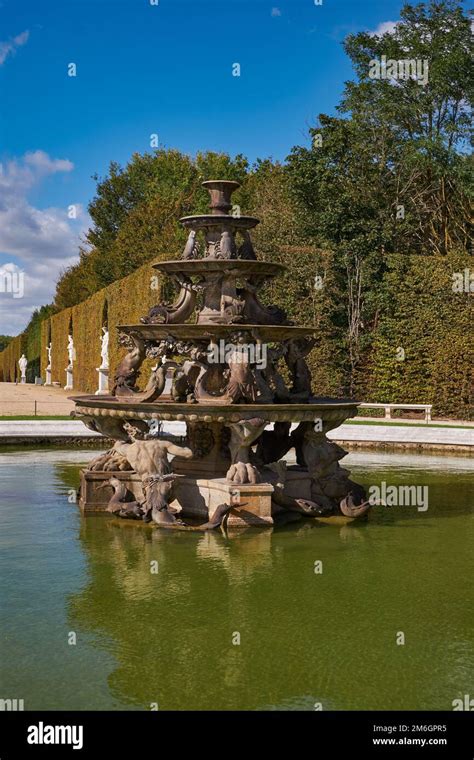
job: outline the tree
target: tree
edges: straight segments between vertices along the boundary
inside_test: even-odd
[[[401,12],[401,20],[392,32],[377,37],[365,33],[348,36],[345,46],[360,80],[356,83],[348,83],[340,109],[369,130],[369,140],[374,128],[381,134],[388,129],[390,137],[389,152],[383,157],[392,177],[389,200],[394,221],[391,238],[392,246],[408,245],[413,252],[444,254],[456,247],[467,248],[469,238],[469,170],[473,166],[465,151],[468,146],[474,70],[470,23],[458,0],[447,0],[412,6],[406,5]],[[379,60],[387,65],[378,67],[381,79],[371,78]],[[396,213],[403,207],[403,215]]]
[[[471,96],[472,60],[469,54],[470,24],[458,1],[448,0],[444,2],[405,6],[401,12],[401,21],[393,31],[379,36],[364,33],[349,35],[343,46],[354,64],[357,81],[347,83],[337,116],[320,115],[317,126],[310,130],[311,147],[295,147],[288,159],[288,171],[303,230],[320,246],[334,250],[333,272],[339,296],[331,305],[331,317],[349,359],[348,392],[354,392],[358,373],[363,372],[380,310],[387,306],[387,295],[380,286],[386,270],[385,257],[390,252],[405,251],[427,255],[445,255],[455,249],[467,251],[469,236],[469,159],[465,152],[467,133],[467,110]],[[417,80],[398,61],[420,62]],[[397,62],[396,72],[383,65],[392,60]],[[379,64],[379,78],[374,78],[375,63]]]
[[[13,336],[1,335],[0,336],[0,352],[4,350],[6,348],[13,338]]]
[[[80,302],[98,290],[127,275],[146,262],[158,257],[168,249],[176,250],[183,243],[186,237],[178,218],[193,213],[203,213],[208,210],[209,198],[207,191],[201,187],[202,180],[224,177],[244,183],[248,170],[248,162],[242,155],[230,158],[227,154],[210,152],[198,153],[194,159],[175,150],[160,149],[151,154],[134,154],[126,167],[122,168],[115,162],[111,163],[108,176],[98,180],[96,195],[88,206],[93,223],[85,237],[85,244],[80,252],[80,261],[63,272],[58,282],[55,300],[56,308],[64,308]],[[237,193],[235,203],[239,203]]]

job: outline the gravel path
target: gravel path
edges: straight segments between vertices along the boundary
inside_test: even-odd
[[[61,416],[68,415],[74,408],[73,402],[68,400],[68,396],[75,395],[86,395],[73,391],[65,391],[61,388],[39,386],[30,384],[0,383],[0,416],[27,415],[35,415],[35,401],[36,403],[36,415]]]

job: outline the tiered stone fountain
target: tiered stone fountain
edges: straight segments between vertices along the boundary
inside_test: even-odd
[[[190,233],[181,259],[156,263],[154,267],[177,282],[180,291],[174,304],[162,303],[152,308],[139,324],[117,326],[122,340],[130,349],[116,370],[112,395],[75,397],[76,414],[87,426],[116,441],[112,449],[94,460],[82,474],[80,505],[85,512],[107,510],[124,517],[151,520],[164,527],[186,527],[185,518],[206,519],[205,527],[216,527],[224,518],[229,526],[266,525],[297,516],[319,517],[340,514],[355,518],[367,512],[363,489],[348,479],[349,473],[337,463],[346,453],[324,435],[357,412],[357,402],[315,397],[311,387],[311,377],[305,357],[315,344],[314,328],[295,326],[278,306],[261,304],[257,294],[264,282],[284,272],[283,265],[257,260],[249,231],[259,223],[257,218],[232,214],[231,194],[240,184],[222,180],[203,182],[211,197],[211,213],[180,219]],[[171,435],[150,434],[150,421],[185,421],[188,434],[184,443]],[[136,385],[141,366],[147,357],[156,361],[144,391]],[[294,447],[297,464],[288,467],[284,456]],[[282,367],[291,380],[285,383]]]

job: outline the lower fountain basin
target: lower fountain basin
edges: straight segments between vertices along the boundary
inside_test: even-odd
[[[201,404],[177,403],[171,400],[161,399],[156,402],[138,403],[132,399],[128,401],[112,396],[80,396],[70,398],[76,403],[76,416],[114,417],[129,420],[135,419],[142,420],[152,419],[161,421],[210,422],[229,424],[248,419],[260,418],[268,422],[281,422],[322,421],[322,429],[326,432],[339,426],[347,419],[357,415],[358,402],[350,400],[326,399],[313,399],[308,403],[282,404],[235,404],[224,406],[217,404]]]
[[[183,274],[202,277],[207,274],[212,273],[233,274],[237,277],[274,277],[282,274],[287,270],[286,266],[280,263],[247,259],[215,259],[207,257],[196,259],[181,259],[156,262],[152,267],[168,275]]]

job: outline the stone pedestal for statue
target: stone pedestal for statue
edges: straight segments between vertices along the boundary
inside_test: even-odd
[[[46,377],[45,386],[51,386],[52,384],[52,374],[51,367],[49,366],[45,368]]]
[[[109,395],[109,379],[108,381],[109,373],[109,368],[100,367],[96,368],[98,373],[98,389],[95,393],[95,395]]]
[[[203,183],[211,195],[211,213],[184,217],[181,221],[190,233],[181,259],[156,263],[154,267],[177,282],[180,289],[174,302],[157,304],[137,324],[116,326],[127,352],[115,370],[111,393],[105,394],[100,384],[97,395],[75,397],[75,416],[93,430],[114,441],[113,448],[93,460],[81,476],[80,506],[84,514],[106,511],[120,517],[154,522],[158,527],[182,530],[208,530],[221,526],[267,526],[299,518],[352,519],[364,516],[369,508],[363,488],[349,479],[349,472],[338,464],[346,452],[326,438],[326,433],[357,413],[356,401],[315,397],[311,385],[311,374],[305,358],[315,345],[314,326],[295,326],[279,306],[262,304],[257,296],[265,283],[286,270],[281,264],[257,260],[249,233],[258,223],[258,218],[232,215],[231,193],[239,186],[237,182],[214,180]],[[175,420],[186,423],[186,437],[181,441],[165,433],[151,434],[149,426],[152,421],[162,424]],[[137,383],[145,358],[154,362],[148,379],[138,387]],[[108,332],[104,329],[102,358],[107,357]],[[182,522],[186,519],[208,521],[197,526]],[[294,449],[293,466],[284,459]]]
[[[64,390],[73,390],[73,368],[72,364],[65,368],[66,374],[66,385],[64,386]]]

